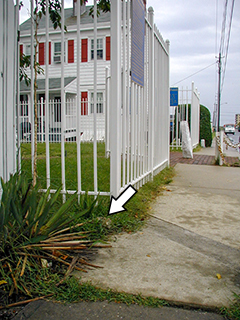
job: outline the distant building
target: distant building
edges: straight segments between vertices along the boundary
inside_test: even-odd
[[[235,125],[238,126],[236,125],[240,124],[240,114],[236,114],[235,117]]]

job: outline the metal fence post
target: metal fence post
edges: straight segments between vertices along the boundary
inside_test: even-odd
[[[109,87],[110,80],[109,69],[107,66],[105,72],[106,76],[106,80],[105,95],[105,111],[104,109],[105,115],[105,157],[108,158],[109,156],[109,148],[110,150],[109,143],[109,103],[110,85]]]
[[[149,109],[149,129],[150,135],[149,139],[150,153],[150,169],[152,173],[151,176],[152,180],[153,178],[154,157],[154,11],[152,7],[148,8],[149,14],[149,18],[151,26],[150,41],[150,52],[149,57],[150,55],[149,80],[149,94],[150,98]]]
[[[113,196],[117,197],[121,186],[121,151],[120,138],[121,96],[121,52],[120,48],[121,42],[121,0],[116,0],[112,1],[111,8],[111,97],[110,120],[110,150],[111,154],[110,165],[110,191]]]
[[[45,81],[45,133],[46,153],[46,174],[47,190],[50,186],[50,155],[49,134],[49,4],[47,0],[46,5],[46,34],[45,55],[45,64],[46,62],[45,72],[46,76]],[[43,127],[42,130],[43,132]]]
[[[66,192],[65,171],[65,131],[66,113],[65,100],[64,79],[64,27],[64,0],[61,1],[62,6],[61,17],[61,69],[61,165],[62,181],[63,201],[64,203],[66,200],[66,196],[65,192]]]

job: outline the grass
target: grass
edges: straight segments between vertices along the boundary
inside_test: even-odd
[[[173,152],[182,152],[182,148],[181,147],[177,147],[173,145],[174,146],[170,146],[170,151]],[[199,145],[196,145],[198,146],[194,148],[193,151],[193,152],[197,152],[201,150],[203,148]]]
[[[227,317],[227,319],[235,320],[239,320],[240,318],[240,295],[234,294],[235,298],[235,300],[233,304],[228,308],[223,308],[220,310],[223,315]]]
[[[123,292],[116,292],[110,289],[105,290],[105,289],[98,288],[94,286],[90,283],[80,283],[76,278],[72,277],[67,280],[65,284],[66,286],[62,291],[60,287],[58,291],[55,298],[58,301],[64,302],[69,302],[69,297],[70,295],[71,302],[88,301],[94,302],[99,301],[106,301],[118,303],[124,303],[128,305],[133,304],[137,304],[143,306],[147,306],[156,307],[165,306],[168,304],[163,300],[152,297],[145,297],[140,294],[136,295],[130,294]],[[65,289],[68,287],[68,290]]]
[[[108,215],[110,201],[109,197],[100,197],[97,206],[88,214],[73,223],[83,223],[77,231],[82,232],[86,232],[87,238],[93,242],[98,241],[107,241],[111,235],[123,232],[134,232],[142,228],[146,219],[147,219],[151,201],[163,191],[163,186],[171,182],[174,174],[174,168],[166,168],[162,172],[155,176],[153,180],[146,183],[129,202],[126,206],[127,211],[122,213],[111,216]],[[153,298],[144,298],[140,296],[135,296],[122,293],[117,293],[110,290],[103,290],[95,287],[89,284],[81,284],[74,278],[70,277],[58,285],[66,271],[62,270],[58,265],[53,271],[51,268],[42,268],[40,273],[38,268],[33,265],[29,264],[25,272],[25,278],[21,280],[29,292],[28,297],[23,297],[21,292],[20,296],[16,296],[16,300],[50,295],[57,300],[71,302],[77,299],[88,300],[92,301],[101,299],[105,300],[129,303],[136,303],[150,305],[160,305],[160,300]],[[92,190],[93,186],[93,145],[90,143],[84,143],[81,147],[82,154],[81,161],[83,177],[82,178],[83,189],[88,190]],[[76,143],[66,143],[65,148],[66,174],[67,188],[71,189],[75,189],[77,184],[76,163]],[[51,188],[57,188],[61,183],[61,145],[56,143],[50,145],[51,165],[51,181]],[[110,160],[105,158],[105,148],[104,144],[98,144],[98,157],[99,189],[105,191],[109,188],[109,174]],[[42,188],[46,187],[46,176],[45,144],[38,144],[38,178]],[[31,146],[27,144],[21,145],[22,163],[22,170],[31,178]],[[81,197],[81,204],[75,203],[69,215],[73,216],[88,205],[83,201],[91,203],[94,197]],[[7,285],[3,283],[0,288],[1,296],[2,294],[1,304],[6,305],[15,299],[13,294],[10,299],[7,296]],[[59,209],[62,205],[61,196],[54,209]],[[76,298],[74,298],[74,292],[76,292]]]
[[[81,161],[82,181],[82,190],[92,191],[94,190],[93,158],[93,143],[81,143]],[[77,147],[76,143],[65,143],[65,170],[66,190],[77,190]],[[98,183],[99,191],[110,191],[110,159],[105,158],[105,143],[98,143],[97,147],[98,163]],[[61,143],[50,143],[50,164],[51,186],[52,190],[58,188],[61,184]],[[37,150],[38,155],[37,160],[37,165],[38,179],[41,184],[42,188],[46,188],[46,151],[45,144],[38,143]],[[27,173],[30,178],[31,176],[31,144],[21,144],[22,170]]]
[[[128,211],[117,215],[113,215],[110,219],[108,216],[108,212],[110,200],[108,197],[100,197],[98,205],[90,216],[84,222],[83,231],[89,231],[94,235],[100,239],[105,239],[105,237],[111,233],[128,232],[133,232],[142,227],[148,211],[149,202],[161,192],[161,186],[170,182],[174,172],[172,167],[164,170],[159,174],[155,176],[153,181],[150,181],[142,187],[139,191],[131,200],[126,207]],[[93,143],[83,143],[81,146],[82,190],[93,191]],[[77,182],[76,143],[65,143],[66,183],[66,187],[73,190],[77,190]],[[110,159],[105,158],[105,143],[98,143],[97,147],[98,153],[98,185],[100,191],[110,191]],[[52,143],[50,146],[50,152],[51,188],[55,189],[61,185],[61,143]],[[45,144],[38,144],[38,178],[42,188],[46,188],[46,173]],[[22,171],[26,172],[29,177],[31,177],[31,144],[22,144],[21,148],[22,160]],[[59,199],[58,205],[61,206],[61,199]]]
[[[62,282],[61,281],[61,277],[59,273],[52,274],[46,268],[41,270],[41,273],[37,275],[33,272],[29,275],[29,283],[31,283],[31,292],[34,293],[34,296],[44,296],[59,302],[66,303],[74,303],[82,301],[94,302],[99,301],[106,301],[118,303],[124,303],[128,305],[133,304],[137,304],[143,306],[159,307],[168,305],[166,301],[153,297],[145,297],[140,294],[136,295],[130,294],[123,292],[116,292],[110,289],[102,289],[94,286],[90,283],[80,283],[78,279],[72,276],[69,277]],[[61,282],[60,286],[58,284]]]

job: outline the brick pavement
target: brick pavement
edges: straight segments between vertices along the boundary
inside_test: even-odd
[[[175,166],[178,163],[190,164],[203,165],[214,165],[215,163],[215,156],[209,155],[195,154],[193,155],[193,159],[189,159],[183,158],[182,153],[180,152],[170,152],[170,164],[171,166]],[[237,163],[240,164],[238,157],[225,157],[225,161],[230,165],[233,165]]]

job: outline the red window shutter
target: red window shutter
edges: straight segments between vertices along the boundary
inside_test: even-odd
[[[81,62],[87,62],[88,60],[88,39],[82,39],[81,44]]]
[[[81,115],[88,115],[88,100],[87,102],[88,96],[88,92],[81,92]]]
[[[68,63],[74,63],[74,40],[68,40]]]
[[[40,65],[44,65],[45,64],[44,53],[44,45],[46,44],[42,43],[39,43],[39,63]]]
[[[106,36],[106,60],[110,60],[111,58],[111,40],[109,35],[107,38]]]
[[[23,44],[21,44],[20,47],[20,56],[24,55],[23,54]]]
[[[51,42],[49,42],[49,64],[51,64]]]

